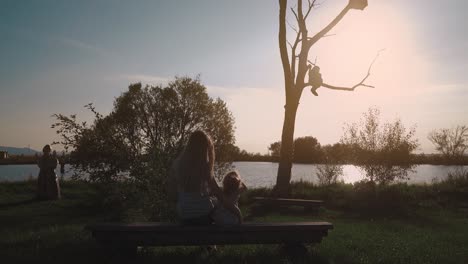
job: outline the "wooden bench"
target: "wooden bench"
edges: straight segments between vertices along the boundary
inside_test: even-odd
[[[96,239],[98,243],[108,248],[112,248],[121,250],[125,249],[128,254],[136,254],[137,246],[165,246],[188,245],[203,245],[244,244],[284,244],[288,246],[301,246],[305,243],[317,243],[321,242],[322,238],[328,234],[328,230],[333,229],[333,224],[326,222],[298,222],[276,223],[244,223],[240,225],[222,226],[211,225],[207,226],[196,226],[167,223],[149,222],[151,223],[134,223],[130,224],[114,223],[107,223],[90,225],[85,228],[92,232],[92,236]]]
[[[315,210],[319,208],[319,207],[323,205],[323,201],[321,200],[316,200],[294,199],[279,198],[267,197],[254,197],[253,200],[267,206],[300,206],[304,207],[305,210]]]

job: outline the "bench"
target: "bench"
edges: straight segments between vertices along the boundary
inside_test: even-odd
[[[267,206],[300,206],[304,207],[305,210],[315,210],[319,208],[319,207],[323,205],[323,201],[321,200],[316,200],[294,199],[279,198],[267,197],[253,197],[253,200]]]
[[[211,225],[205,226],[195,226],[170,223],[148,222],[150,223],[134,223],[130,224],[116,223],[106,223],[89,225],[85,228],[90,230],[94,239],[100,244],[110,249],[124,250],[129,254],[135,255],[138,246],[166,246],[189,245],[202,245],[247,244],[284,244],[287,246],[301,246],[305,243],[317,243],[321,242],[322,238],[328,234],[328,230],[333,229],[333,224],[326,222],[298,222],[276,223],[244,223],[240,225],[222,226]]]

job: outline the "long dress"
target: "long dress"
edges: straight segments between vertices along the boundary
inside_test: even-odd
[[[57,166],[58,160],[53,156],[45,155],[40,157],[38,161],[38,165],[40,170],[38,177],[38,198],[41,199],[53,200],[60,199],[61,195],[60,194],[60,188],[58,179],[55,173],[55,169]]]

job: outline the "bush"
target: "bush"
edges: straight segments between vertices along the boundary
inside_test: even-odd
[[[407,130],[399,119],[389,123],[380,124],[380,111],[376,108],[370,108],[367,113],[364,113],[359,123],[354,123],[346,126],[344,135],[341,142],[351,147],[354,159],[352,162],[364,171],[368,180],[373,182],[387,184],[399,179],[406,179],[408,174],[414,166],[411,154],[418,146],[418,141],[414,138],[415,132],[414,128]]]
[[[432,185],[433,192],[437,194],[440,203],[447,205],[463,206],[468,207],[468,170],[463,168],[464,167],[459,167],[449,172],[446,179],[438,182],[434,182]]]
[[[339,177],[343,175],[343,166],[338,164],[320,164],[318,165],[317,166],[317,171],[316,175],[319,181],[320,186],[321,185],[329,185],[334,184],[337,182],[338,178]]]
[[[468,126],[457,126],[450,129],[444,129],[434,130],[429,133],[428,138],[435,146],[437,151],[439,151],[445,159],[446,162],[456,163],[462,161],[465,153],[468,148]]]

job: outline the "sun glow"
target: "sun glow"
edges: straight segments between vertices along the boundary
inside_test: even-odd
[[[427,72],[427,67],[420,54],[409,21],[390,6],[378,6],[370,7],[363,12],[351,11],[332,33],[336,34],[323,39],[317,45],[316,49],[311,51],[311,57],[317,56],[318,62],[321,66],[324,79],[331,83],[342,85],[353,84],[365,76],[370,63],[379,50],[384,50],[376,62],[372,71],[370,82],[377,86],[392,86],[392,95],[396,89],[401,89],[405,86],[418,84]],[[388,89],[379,89],[379,92],[388,92]]]
[[[372,106],[381,107],[383,119],[392,119],[399,115],[408,126],[423,120],[424,109],[414,109],[422,105],[414,103],[415,98],[428,91],[428,79],[429,65],[425,60],[421,47],[413,33],[410,19],[390,5],[371,5],[363,11],[350,11],[342,21],[326,37],[322,39],[310,50],[309,59],[316,62],[321,68],[322,77],[327,84],[350,87],[359,82],[365,76],[372,61],[379,51],[383,49],[372,68],[371,74],[366,83],[376,88],[358,87],[354,92],[334,91],[323,88],[317,90],[319,97],[312,95],[308,88],[304,90],[300,103],[296,120],[295,137],[314,135],[323,145],[338,142],[342,134],[341,128],[345,122],[357,121],[362,113]],[[268,144],[280,139],[284,112],[284,92],[282,74],[278,71],[278,86],[273,89],[248,88],[244,89],[228,89],[229,93],[223,93],[236,118],[237,136],[243,140],[238,143],[242,147],[246,146],[256,151],[266,152]],[[313,35],[330,21],[342,7],[337,3],[329,2],[308,18],[309,35]],[[295,32],[289,29],[289,40],[294,41]],[[417,129],[421,138],[425,138],[427,131]],[[262,134],[261,139],[253,131],[269,131]],[[289,22],[294,18],[288,17]],[[280,63],[278,57],[276,62]]]
[[[332,91],[321,87],[318,91],[319,97],[313,96],[308,90],[304,92],[298,113],[296,125],[296,136],[311,135],[328,135],[328,139],[334,138],[336,143],[343,131],[331,131],[330,127],[340,127],[346,122],[357,120],[360,114],[369,107],[375,105],[381,107],[384,118],[392,118],[405,112],[412,112],[414,97],[424,92],[428,87],[428,79],[429,65],[421,54],[422,47],[418,47],[416,38],[412,32],[411,25],[409,18],[403,15],[390,5],[371,5],[362,12],[352,11],[330,32],[330,36],[322,39],[310,50],[309,57],[312,61],[316,59],[321,71],[324,82],[332,85],[350,87],[359,82],[365,76],[372,61],[380,50],[382,50],[371,70],[371,74],[366,83],[376,88],[358,87],[354,92]],[[311,120],[328,120],[324,123],[311,126]],[[417,119],[406,115],[404,119],[411,120]],[[320,21],[330,21],[330,19],[318,17]],[[337,12],[328,12],[328,16]],[[317,109],[326,109],[326,111],[317,111]],[[312,16],[309,23],[313,23]]]

